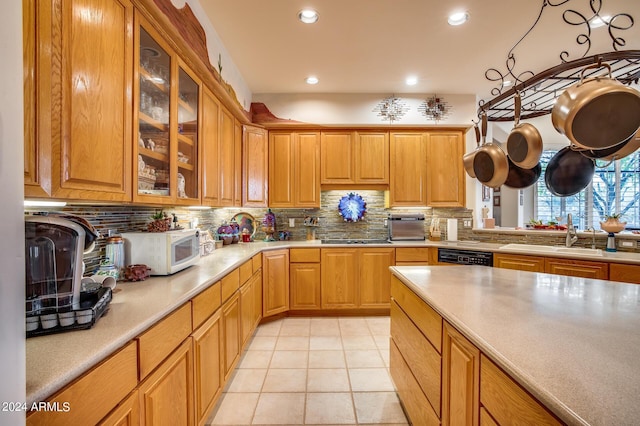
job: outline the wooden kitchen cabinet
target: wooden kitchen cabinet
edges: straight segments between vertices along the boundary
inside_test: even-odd
[[[290,284],[289,277],[289,249],[281,249],[279,250],[267,251],[263,253],[262,269],[263,281],[263,317],[271,316],[279,313],[286,312],[289,308],[289,288]]]
[[[56,2],[25,0],[24,5],[25,130],[24,157],[25,196],[30,197],[52,197],[61,199],[130,202],[132,198],[132,99],[134,44],[134,9],[129,0],[67,0]]]
[[[70,411],[31,411],[27,417],[27,426],[42,425],[96,424],[111,411],[134,390],[137,384],[137,346],[135,342],[131,342],[118,352],[111,356],[77,380],[47,400],[51,403],[56,403],[61,407],[67,402],[70,407]]]
[[[446,425],[479,425],[480,351],[452,326],[445,321],[443,326],[442,377],[442,423]]]
[[[219,310],[207,320],[207,321],[192,334],[193,340],[193,351],[194,373],[195,395],[194,394],[196,423],[199,425],[205,424],[209,414],[212,409],[222,390],[223,380],[223,375],[221,365],[222,328],[221,311]]]
[[[202,133],[201,137],[202,157],[202,204],[209,206],[220,206],[220,162],[219,149],[220,129],[219,125],[220,105],[218,100],[212,92],[205,87],[203,91],[202,112]]]
[[[321,256],[322,269],[321,280],[321,305],[323,309],[349,309],[358,307],[358,256],[357,249],[337,248],[330,249],[321,249]]]
[[[139,393],[137,389],[136,389],[123,401],[106,417],[97,425],[100,426],[136,426],[140,424],[140,410]]]
[[[320,132],[269,132],[269,207],[296,207],[309,208],[320,207]]]
[[[430,261],[431,256],[430,251],[435,249],[436,253],[436,262],[437,260],[437,248],[419,247],[398,247],[396,250],[396,259],[395,266],[427,266],[431,264]]]
[[[466,182],[462,159],[465,149],[463,131],[443,132],[432,131],[428,133],[426,148],[426,204],[431,207],[465,207],[465,190]]]
[[[545,258],[540,256],[530,256],[509,254],[495,253],[493,257],[493,267],[534,272],[545,272]]]
[[[290,249],[290,310],[312,310],[321,309],[321,276],[320,249],[295,249]]]
[[[390,170],[389,207],[416,206],[427,206],[427,191],[426,187],[427,173],[426,158],[428,135],[423,132],[390,132]]]
[[[231,298],[223,305],[221,314],[222,318],[222,329],[224,346],[222,364],[224,381],[226,382],[232,373],[239,358],[241,349],[241,320],[239,295],[236,291]]]
[[[240,293],[239,297],[240,301],[241,325],[241,348],[247,342],[253,331],[254,325],[254,298],[253,283],[250,278],[240,289]]]
[[[562,423],[543,406],[509,377],[485,355],[481,355],[480,366],[480,402],[497,423],[502,425],[517,424],[544,425],[561,425]]]
[[[545,260],[545,272],[560,275],[597,279],[608,279],[609,275],[609,268],[608,263],[579,260],[572,259],[552,258],[547,257]]]
[[[242,206],[243,198],[243,126],[237,118],[234,118],[234,201],[233,205],[237,207]]]
[[[269,177],[268,168],[268,137],[265,129],[254,126],[249,126],[245,125],[243,133],[243,145],[242,149],[243,155],[242,175],[243,181],[242,192],[242,205],[246,207],[267,207],[268,203],[268,181]]]
[[[219,119],[219,148],[217,162],[218,160],[219,178],[219,200],[218,205],[221,207],[233,207],[235,202],[236,180],[235,168],[236,164],[235,141],[235,119],[231,113],[223,106],[221,105]]]
[[[252,290],[254,294],[254,302],[253,306],[254,310],[253,319],[253,328],[255,329],[259,324],[262,318],[263,300],[263,290],[262,269],[258,269],[252,276]]]
[[[326,131],[321,133],[321,184],[330,187],[334,185],[381,185],[385,187],[389,184],[389,133],[385,131]]]
[[[631,283],[640,284],[640,266],[636,265],[627,264],[609,263],[609,280],[614,281],[624,282]]]
[[[370,249],[361,249],[359,253],[359,289],[358,306],[364,308],[389,308],[390,304],[390,289],[391,275],[389,272],[389,267],[395,264],[395,248],[372,248]]]
[[[188,338],[140,385],[139,395],[142,424],[149,425],[185,426],[194,424],[194,407],[193,364],[192,341]]]

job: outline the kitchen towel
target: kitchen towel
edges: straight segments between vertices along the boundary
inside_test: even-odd
[[[447,219],[447,240],[450,241],[457,241],[458,225],[458,220],[456,219]]]

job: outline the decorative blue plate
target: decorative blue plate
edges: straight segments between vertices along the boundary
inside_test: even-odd
[[[251,214],[244,212],[240,212],[233,216],[232,221],[234,218],[239,226],[239,231],[241,235],[244,229],[248,229],[247,230],[252,237],[254,237],[257,229],[255,219]]]
[[[343,217],[344,221],[352,222],[356,222],[362,218],[366,212],[366,203],[360,195],[352,193],[350,193],[340,199],[338,207],[339,213]]]

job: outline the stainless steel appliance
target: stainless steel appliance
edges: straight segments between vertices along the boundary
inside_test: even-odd
[[[438,262],[466,265],[472,265],[493,266],[493,253],[489,252],[485,252],[468,250],[464,250],[448,248],[438,248]]]
[[[419,213],[411,214],[397,214],[396,213],[388,215],[388,233],[390,241],[400,241],[425,240],[425,232],[424,225],[425,221],[424,214]]]

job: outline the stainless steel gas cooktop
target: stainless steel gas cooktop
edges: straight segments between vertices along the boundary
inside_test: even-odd
[[[323,244],[359,244],[357,245],[366,244],[390,244],[391,242],[387,240],[381,239],[325,239],[320,241]]]

